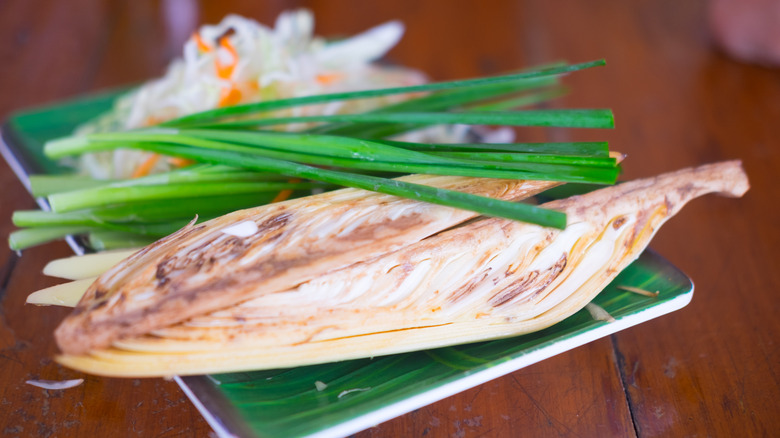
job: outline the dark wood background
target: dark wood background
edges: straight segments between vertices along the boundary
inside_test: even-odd
[[[359,433],[360,437],[421,436],[777,436],[780,432],[779,346],[780,238],[778,223],[780,156],[780,70],[736,62],[713,47],[705,1],[418,1],[218,1],[2,0],[0,4],[0,119],[16,110],[159,76],[197,25],[217,22],[230,11],[270,24],[281,10],[302,6],[316,12],[316,30],[319,35],[348,35],[394,18],[407,24],[406,38],[389,55],[391,61],[424,70],[435,80],[473,77],[555,60],[582,61],[606,57],[609,66],[573,75],[568,81],[574,92],[558,104],[569,107],[613,107],[618,128],[607,133],[549,132],[555,138],[607,138],[614,149],[627,153],[625,178],[636,178],[722,159],[742,159],[754,187],[742,200],[710,197],[695,201],[662,229],[651,246],[692,277],[697,287],[692,304],[679,311],[537,364]],[[16,254],[0,249],[0,432],[5,436],[209,436],[210,428],[174,383],[160,379],[124,380],[85,376],[85,384],[65,391],[47,391],[23,383],[30,378],[57,379],[83,377],[50,361],[56,350],[50,334],[66,310],[24,306],[26,294],[57,282],[39,273],[48,260],[70,254],[65,244],[53,244]],[[34,207],[34,203],[5,163],[0,161],[0,236],[11,232],[10,212]]]

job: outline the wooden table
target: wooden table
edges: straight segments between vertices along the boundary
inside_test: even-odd
[[[780,434],[780,348],[777,343],[780,332],[780,233],[778,225],[780,153],[780,70],[737,63],[714,48],[708,31],[705,1],[484,1],[480,2],[416,1],[274,1],[191,1],[7,0],[0,3],[0,118],[7,118],[12,111],[159,76],[197,24],[216,22],[231,11],[271,24],[281,10],[302,5],[316,11],[318,35],[347,35],[396,17],[407,24],[407,35],[389,57],[393,62],[421,69],[437,80],[473,77],[556,60],[583,61],[605,57],[609,65],[567,78],[574,92],[555,105],[570,107],[612,107],[616,113],[617,129],[605,133],[550,132],[557,139],[609,139],[613,149],[628,153],[623,175],[629,179],[723,159],[742,159],[754,187],[742,200],[711,197],[695,201],[661,230],[651,246],[692,277],[696,285],[694,301],[684,309],[521,370],[364,431],[357,436],[768,436]],[[208,436],[210,428],[174,383],[159,379],[114,379],[83,376],[51,362],[56,349],[50,334],[67,310],[24,306],[27,293],[58,282],[39,273],[48,260],[70,254],[64,243],[27,250],[21,257],[8,250],[0,251],[0,431],[5,436]],[[0,236],[12,231],[11,211],[33,208],[35,204],[5,163],[0,163]],[[25,379],[59,379],[85,377],[83,385],[65,391],[48,391],[25,384]]]

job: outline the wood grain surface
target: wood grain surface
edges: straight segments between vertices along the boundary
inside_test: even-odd
[[[780,255],[780,184],[780,70],[740,63],[722,54],[711,42],[706,1],[418,1],[218,1],[0,0],[0,120],[22,109],[159,76],[197,25],[218,22],[226,13],[238,13],[271,25],[282,10],[303,6],[315,11],[318,35],[349,35],[394,18],[404,21],[408,32],[388,60],[422,70],[435,80],[473,77],[561,59],[576,62],[606,57],[608,65],[567,78],[573,93],[554,104],[561,107],[612,107],[616,115],[616,130],[604,132],[526,130],[528,139],[608,139],[612,149],[627,153],[623,178],[631,179],[724,159],[742,159],[753,187],[742,200],[710,197],[693,202],[658,234],[651,246],[688,274],[696,285],[693,302],[685,309],[544,361],[361,432],[358,437],[669,436],[776,436],[780,433],[780,347]],[[58,282],[39,273],[48,260],[70,254],[61,242],[26,251],[19,257],[8,249],[0,250],[0,430],[2,436],[80,437],[95,436],[209,436],[213,432],[174,382],[157,379],[113,379],[85,376],[57,365],[50,359],[56,352],[51,333],[67,310],[24,306],[27,293]],[[32,208],[34,203],[5,162],[0,162],[0,236],[12,231],[11,211]],[[63,379],[85,378],[84,384],[64,391],[44,390],[24,383],[29,379]]]

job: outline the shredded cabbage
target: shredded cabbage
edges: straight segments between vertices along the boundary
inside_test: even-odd
[[[119,99],[111,112],[81,127],[76,133],[131,129],[155,124],[189,114],[228,105],[299,96],[384,87],[414,85],[425,81],[424,74],[407,68],[380,66],[374,62],[386,54],[401,38],[404,30],[401,22],[391,21],[349,38],[331,42],[313,35],[314,21],[312,14],[305,9],[281,13],[272,29],[253,20],[236,15],[228,15],[219,24],[202,26],[184,45],[183,57],[172,62],[164,76],[148,83]],[[131,149],[83,155],[78,164],[82,172],[101,179],[130,177],[150,158],[148,153]],[[349,101],[288,109],[284,115],[309,115],[364,111],[402,99],[399,95],[380,98]],[[442,140],[453,139],[463,136],[463,129],[436,128],[425,134]],[[146,173],[169,170],[175,165],[169,160],[148,161]]]

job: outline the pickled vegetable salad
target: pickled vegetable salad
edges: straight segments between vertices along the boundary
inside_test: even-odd
[[[185,44],[182,58],[174,61],[162,78],[149,82],[118,101],[113,111],[81,127],[77,132],[83,134],[99,131],[123,130],[144,127],[182,116],[219,107],[268,100],[316,94],[418,84],[425,81],[421,73],[405,68],[381,66],[374,63],[399,41],[404,31],[402,24],[394,21],[376,27],[354,37],[332,42],[313,35],[314,21],[310,11],[298,10],[281,14],[272,29],[253,20],[230,14],[218,24],[202,26]],[[80,160],[81,171],[99,179],[136,177],[176,167],[187,163],[139,151],[120,150],[115,152],[84,155]],[[289,109],[282,115],[300,116],[364,111],[402,99],[396,95],[381,98],[335,102],[329,104]],[[436,133],[443,140],[459,135],[459,130]]]

